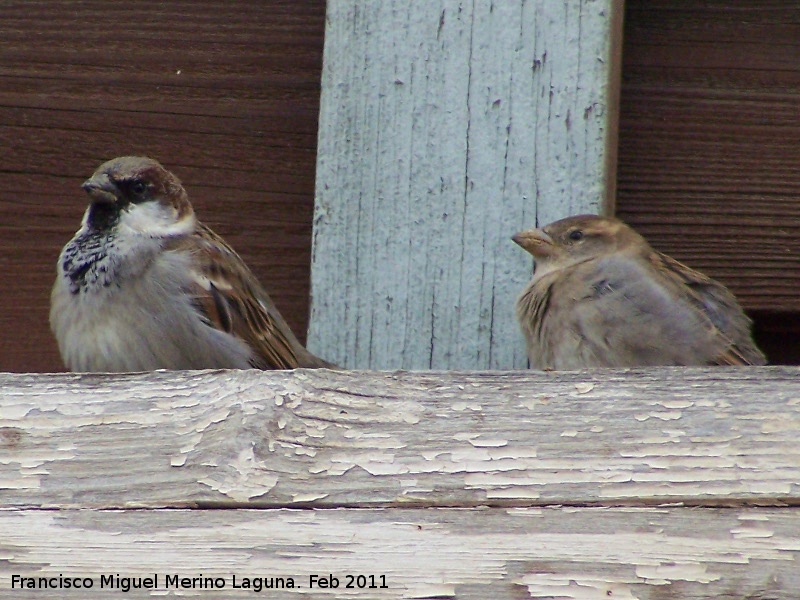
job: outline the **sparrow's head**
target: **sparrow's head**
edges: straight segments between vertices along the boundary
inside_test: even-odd
[[[113,159],[101,165],[82,186],[92,200],[84,222],[92,229],[107,230],[122,224],[146,235],[161,236],[179,233],[194,226],[194,213],[186,193],[179,180],[155,160],[145,157],[126,156]]]
[[[513,236],[512,240],[535,257],[538,271],[540,265],[555,265],[561,267],[629,248],[649,248],[647,242],[636,232],[618,219],[593,215],[579,215],[557,221],[541,229],[523,231]]]

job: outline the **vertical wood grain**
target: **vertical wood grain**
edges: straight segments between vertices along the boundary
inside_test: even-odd
[[[316,352],[340,364],[360,368],[425,368],[500,369],[527,366],[524,347],[513,313],[514,300],[531,273],[531,259],[509,240],[516,231],[575,213],[602,211],[613,176],[609,150],[616,142],[609,118],[615,114],[613,77],[622,2],[615,0],[528,1],[519,3],[405,0],[366,3],[331,0],[328,4],[321,101],[312,268],[312,302],[309,345]]]

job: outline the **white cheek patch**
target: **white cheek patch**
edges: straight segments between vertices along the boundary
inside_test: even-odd
[[[154,237],[165,237],[192,233],[195,227],[195,218],[193,214],[188,215],[180,220],[177,220],[177,212],[174,207],[154,200],[128,206],[120,215],[120,226],[129,228],[138,233]]]

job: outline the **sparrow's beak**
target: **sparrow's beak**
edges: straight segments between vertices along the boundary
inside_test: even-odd
[[[110,204],[117,202],[117,189],[115,185],[106,174],[96,174],[84,182],[81,187],[86,191],[93,203]]]
[[[540,229],[534,229],[521,232],[512,236],[512,240],[535,257],[543,257],[551,255],[555,248],[552,238]]]

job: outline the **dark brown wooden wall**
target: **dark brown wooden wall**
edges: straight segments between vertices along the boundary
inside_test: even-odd
[[[79,186],[100,163],[117,155],[144,154],[156,158],[181,178],[200,217],[234,246],[262,281],[294,331],[304,340],[308,313],[310,241],[325,0],[197,1],[3,1],[0,13],[0,285],[0,371],[45,371],[64,370],[48,325],[49,295],[59,250],[79,227],[87,199]]]
[[[617,214],[644,234],[654,246],[728,284],[755,318],[759,339],[774,362],[800,363],[800,132],[800,2],[780,0],[626,0],[621,98]]]
[[[57,253],[78,227],[87,200],[78,186],[103,161],[120,154],[147,154],[160,160],[182,179],[201,218],[231,242],[261,279],[296,333],[304,339],[308,307],[308,272],[325,0],[270,0],[266,2],[162,2],[134,1],[3,2],[0,18],[0,205],[0,370],[47,371],[62,369],[47,323],[49,296]],[[642,231],[657,247],[729,284],[756,318],[761,343],[778,362],[800,362],[800,46],[800,4],[781,0],[626,0],[617,213]]]

